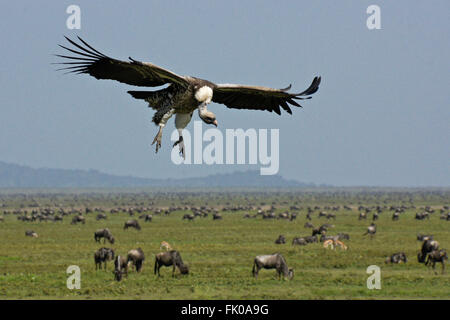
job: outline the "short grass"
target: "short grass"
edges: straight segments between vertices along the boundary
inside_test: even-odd
[[[123,230],[123,223],[130,218],[126,213],[108,214],[108,220],[96,221],[95,214],[88,214],[86,225],[70,225],[71,216],[65,217],[63,223],[43,222],[20,222],[11,214],[5,216],[5,221],[0,223],[0,299],[450,299],[450,269],[442,275],[440,263],[436,268],[438,275],[417,261],[417,254],[422,243],[416,240],[416,233],[432,233],[444,248],[450,249],[450,222],[439,220],[439,213],[433,214],[429,220],[419,221],[413,218],[418,209],[405,211],[398,221],[391,221],[392,211],[384,211],[377,222],[377,234],[372,240],[362,235],[370,223],[371,214],[366,221],[358,221],[358,211],[338,211],[336,220],[331,222],[317,218],[317,211],[312,222],[316,226],[328,222],[336,226],[328,233],[348,232],[351,238],[345,242],[349,247],[348,251],[333,251],[322,248],[321,244],[312,244],[303,247],[291,246],[293,236],[310,235],[311,229],[304,229],[305,211],[301,211],[299,217],[293,221],[280,220],[242,219],[244,212],[222,212],[223,220],[213,221],[211,216],[190,221],[182,220],[183,211],[172,212],[169,216],[155,215],[152,222],[146,223],[140,220],[142,230]],[[115,248],[116,253],[124,255],[130,249],[140,247],[144,250],[146,257],[142,273],[138,275],[134,270],[120,283],[113,279],[113,263],[109,261],[107,270],[95,271],[93,253],[104,244],[95,243],[93,233],[97,228],[109,227],[116,239],[116,244],[104,246]],[[161,268],[162,277],[158,278],[153,272],[154,256],[159,250],[159,243],[163,240],[167,241],[180,252],[191,271],[188,276],[171,277],[171,268]],[[261,270],[257,281],[252,276],[251,272],[254,256],[269,253],[280,252],[295,271],[294,280],[277,280],[275,270]],[[369,275],[365,271],[370,264],[381,267],[381,290],[369,290],[365,284]],[[81,289],[68,290],[66,268],[74,264],[81,268]],[[387,256],[398,251],[405,251],[409,260],[407,264],[387,265],[383,262]],[[286,235],[288,244],[276,245],[274,241],[280,233]],[[29,228],[39,233],[39,238],[25,237],[24,233]]]

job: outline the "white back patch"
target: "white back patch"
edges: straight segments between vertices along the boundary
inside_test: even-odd
[[[204,86],[197,90],[195,94],[195,98],[200,102],[210,103],[212,99],[213,94],[213,90],[209,87],[208,86]]]

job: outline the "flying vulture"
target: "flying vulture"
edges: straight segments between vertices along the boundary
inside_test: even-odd
[[[234,84],[216,84],[206,80],[188,76],[181,76],[151,63],[138,61],[131,58],[127,62],[108,57],[95,49],[78,36],[79,43],[65,37],[73,47],[59,46],[76,55],[55,55],[68,60],[56,64],[65,64],[64,68],[59,69],[78,74],[86,73],[98,79],[109,79],[135,86],[148,87],[155,87],[169,84],[166,88],[154,91],[127,91],[133,98],[145,100],[156,111],[152,119],[155,124],[159,126],[159,130],[152,143],[156,145],[156,153],[161,146],[162,131],[170,117],[176,113],[175,125],[179,133],[179,139],[173,146],[179,145],[180,154],[185,158],[185,149],[182,135],[182,131],[189,123],[195,110],[198,109],[199,117],[207,124],[218,125],[215,114],[207,109],[207,105],[211,102],[223,104],[229,108],[273,111],[280,115],[280,108],[292,115],[290,105],[302,107],[296,100],[309,99],[318,89],[322,77],[315,77],[307,89],[299,93],[289,93],[290,85],[283,89],[276,89],[265,87]]]

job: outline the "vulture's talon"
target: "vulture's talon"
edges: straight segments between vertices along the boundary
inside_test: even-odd
[[[156,154],[161,147],[162,135],[162,130],[160,129],[158,133],[155,137],[152,143],[152,145],[156,143]]]
[[[185,158],[185,148],[183,138],[184,137],[180,136],[178,141],[177,141],[173,144],[173,148],[174,147],[178,145],[179,145],[179,152],[180,156],[182,156],[184,160]]]

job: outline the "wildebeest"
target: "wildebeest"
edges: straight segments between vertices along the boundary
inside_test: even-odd
[[[269,269],[276,269],[278,275],[280,280],[282,273],[285,278],[292,279],[294,275],[294,270],[288,268],[285,258],[279,253],[275,253],[270,255],[262,255],[255,257],[252,272],[253,276],[257,279],[260,268]]]
[[[0,216],[0,222],[4,222],[4,217],[2,216]]]
[[[326,233],[327,232],[329,227],[333,227],[331,225],[325,224],[323,225],[318,228],[314,228],[312,231],[312,236],[318,235],[322,235]]]
[[[213,220],[218,220],[222,219],[222,215],[219,213],[214,213],[213,216]]]
[[[433,235],[425,235],[419,234],[418,233],[417,238],[418,241],[433,240],[434,236],[433,238]]]
[[[127,259],[127,263],[131,263],[130,262],[135,266],[136,270],[136,272],[140,272],[143,263],[145,259],[145,256],[143,250],[140,248],[136,248],[138,249],[133,249],[128,252]]]
[[[307,221],[304,225],[304,228],[314,228],[314,225],[312,223],[308,222]]]
[[[367,229],[366,233],[362,234],[365,235],[369,234],[371,239],[376,233],[376,226],[373,222]]]
[[[102,247],[104,248],[101,248],[94,253],[94,259],[96,266],[96,270],[99,269],[101,269],[101,264],[103,261],[104,265],[104,269],[106,270],[106,267],[107,261],[113,260],[115,255],[114,251],[113,249]]]
[[[107,239],[111,244],[114,244],[115,240],[112,234],[108,228],[103,228],[105,229],[98,229],[98,230],[94,232],[94,238],[96,242],[100,242],[100,238],[104,238],[104,243],[105,243]]]
[[[285,239],[284,235],[279,235],[279,237],[275,240],[275,244],[284,244],[286,243],[286,239]]]
[[[115,268],[114,272],[115,278],[117,281],[121,281],[123,274],[125,274],[127,278],[128,276],[128,263],[127,258],[119,255],[115,258]]]
[[[442,275],[445,271],[445,261],[448,260],[448,256],[446,250],[444,249],[440,249],[442,250],[434,250],[428,254],[428,258],[426,262],[425,261],[425,265],[429,265],[431,263],[432,268],[433,266],[433,270],[435,270],[435,266],[436,262],[440,262],[442,265]],[[436,270],[435,273],[437,273]]]
[[[100,214],[97,214],[96,219],[98,221],[103,219],[106,220],[107,218],[108,217],[104,214],[102,213],[98,213]]]
[[[445,220],[450,221],[450,212],[448,213],[442,213],[440,217],[441,220]]]
[[[395,212],[394,213],[392,217],[392,220],[395,221],[397,221],[399,218],[400,214],[401,213],[397,211]]]
[[[393,263],[397,264],[403,261],[405,263],[407,262],[407,258],[405,253],[403,252],[400,252],[392,254],[390,257],[388,257],[386,258],[385,263]]]
[[[380,215],[376,212],[374,212],[373,215],[372,220],[374,221],[378,220],[379,216]]]
[[[151,222],[153,217],[152,216],[151,214],[147,214],[142,218],[144,218],[144,222]]]
[[[418,262],[420,263],[424,263],[426,259],[428,254],[433,251],[439,249],[439,244],[437,241],[433,240],[425,240],[422,245],[421,252],[418,253]]]
[[[141,230],[141,228],[137,220],[133,219],[134,220],[129,220],[125,222],[123,230],[130,228],[128,227],[132,227],[138,230]]]
[[[416,212],[415,219],[418,220],[424,220],[425,218],[429,219],[429,213],[427,212],[418,212],[417,214]]]
[[[172,277],[174,277],[177,266],[181,274],[188,274],[189,270],[188,266],[183,263],[181,256],[178,251],[174,250],[170,250],[172,251],[165,252],[161,252],[157,254],[156,253],[154,269],[154,274],[158,274],[159,277],[160,275],[160,268],[163,266],[173,266]]]
[[[327,219],[336,219],[336,215],[333,213],[328,213],[326,216]]]
[[[366,212],[360,212],[358,220],[360,220],[365,219],[363,220],[367,219],[367,215]]]
[[[38,237],[38,234],[32,230],[26,230],[25,233],[26,236],[28,236],[36,238]]]
[[[195,217],[194,215],[190,214],[185,214],[182,219],[183,220],[187,219],[189,221],[193,221]]]
[[[324,217],[328,216],[327,215],[327,213],[322,211],[320,212],[319,212],[318,216],[319,218]]]
[[[80,222],[84,225],[86,220],[85,217],[81,215],[78,215],[74,217],[73,218],[71,222],[71,224],[76,224]]]
[[[338,233],[338,240],[349,240],[350,238],[349,234],[345,233]]]
[[[318,242],[318,239],[316,235],[312,236],[308,236],[304,237],[304,238],[307,243],[311,243]]]
[[[308,242],[304,239],[306,238],[300,237],[295,237],[292,242],[292,245],[307,245]]]

